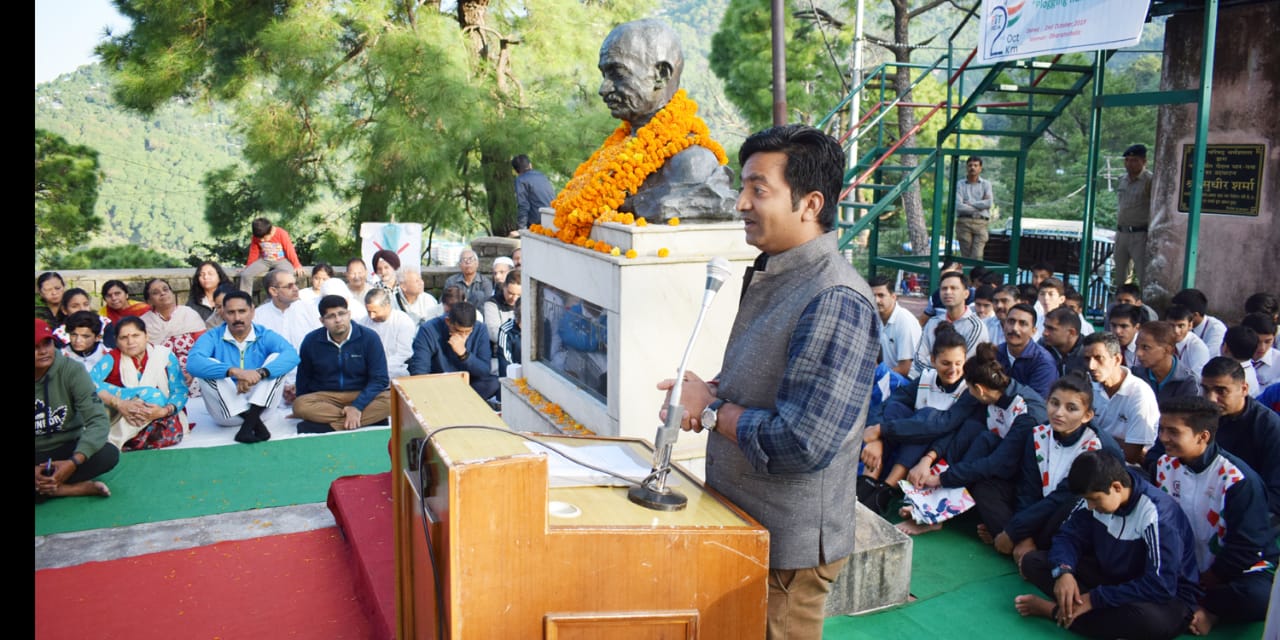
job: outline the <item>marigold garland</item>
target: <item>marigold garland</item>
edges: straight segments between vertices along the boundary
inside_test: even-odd
[[[617,212],[627,196],[636,193],[647,177],[664,165],[668,159],[691,146],[700,145],[712,151],[721,165],[727,164],[728,159],[721,145],[711,138],[706,123],[696,115],[697,105],[683,89],[676,92],[666,106],[632,136],[630,123],[623,121],[595,152],[577,168],[572,178],[551,204],[556,212],[555,218],[556,232],[536,224],[531,231],[550,237],[555,237],[566,243],[582,246],[596,221],[612,221],[643,226],[644,219]]]
[[[519,378],[512,381],[519,392],[526,397],[535,408],[558,425],[562,431],[584,435],[594,435],[596,434],[571,417],[557,404],[545,399],[540,393],[529,387],[526,378]]]

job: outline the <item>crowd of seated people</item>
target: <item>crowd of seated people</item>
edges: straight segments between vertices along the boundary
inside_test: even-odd
[[[251,444],[271,439],[268,411],[299,419],[299,434],[348,429],[387,421],[390,379],[413,374],[468,371],[473,387],[495,407],[500,406],[498,376],[520,359],[520,323],[513,315],[520,298],[520,272],[510,257],[494,260],[502,279],[486,306],[490,316],[467,301],[468,287],[480,283],[474,251],[458,272],[463,285],[448,287],[439,301],[426,290],[420,270],[403,267],[394,251],[378,251],[372,259],[372,276],[358,257],[351,260],[342,280],[327,263],[314,266],[310,286],[299,288],[291,260],[261,271],[263,303],[254,308],[251,296],[215,261],[204,261],[192,272],[186,304],[180,304],[170,283],[161,277],[147,280],[137,301],[124,281],[110,279],[101,287],[102,308],[95,308],[89,291],[67,287],[62,275],[48,271],[37,276],[36,316],[48,329],[57,360],[66,360],[87,374],[105,410],[106,443],[119,452],[178,445],[195,425],[188,417],[188,399],[200,397],[215,426],[236,428],[234,440]],[[97,493],[96,485],[86,484],[76,489]]]
[[[1273,293],[1255,293],[1232,317],[1242,318],[1235,326],[1209,314],[1211,299],[1196,288],[1179,291],[1162,311],[1143,303],[1139,288],[1125,284],[1097,330],[1084,317],[1081,298],[1045,269],[1028,288],[1002,284],[994,273],[944,272],[936,298],[918,321],[923,332],[903,331],[889,280],[873,278],[882,338],[881,368],[897,368],[912,353],[910,379],[869,411],[860,468],[859,499],[872,510],[900,517],[899,529],[916,536],[945,526],[935,511],[921,510],[919,503],[964,490],[956,512],[972,507],[978,514],[976,536],[1013,560],[1023,577],[1045,593],[1019,596],[1015,608],[1023,615],[1050,618],[1078,633],[1100,637],[1172,637],[1185,632],[1204,635],[1220,622],[1257,622],[1265,617],[1280,545],[1280,356],[1275,347],[1279,306]],[[978,345],[968,343],[978,324],[987,329]]]

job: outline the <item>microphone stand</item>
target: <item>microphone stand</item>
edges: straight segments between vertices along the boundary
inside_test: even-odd
[[[681,510],[687,506],[687,497],[666,487],[666,480],[671,468],[671,454],[679,434],[684,408],[680,403],[684,378],[692,348],[713,298],[729,272],[728,263],[722,258],[714,258],[708,266],[708,280],[701,307],[692,333],[684,351],[666,407],[666,420],[658,430],[655,439],[654,461],[652,471],[639,485],[628,490],[628,497],[632,502],[651,509],[665,511]]]

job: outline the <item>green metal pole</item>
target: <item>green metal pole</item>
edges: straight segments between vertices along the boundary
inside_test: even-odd
[[[1208,0],[1205,4],[1205,17],[1199,95],[1197,106],[1196,138],[1193,155],[1192,187],[1190,196],[1182,288],[1194,288],[1198,249],[1198,241],[1204,173],[1213,79],[1213,67],[1215,55],[1218,0]]]
[[[1105,66],[1106,58],[1103,51],[1099,50],[1095,54],[1093,74],[1093,86],[1090,116],[1089,145],[1086,169],[1086,187],[1080,253],[1079,284],[1078,289],[1085,300],[1089,300],[1089,275],[1091,271],[1092,244],[1096,202],[1095,191],[1097,184],[1096,176],[1099,156],[1102,113],[1101,97],[1103,96]]]

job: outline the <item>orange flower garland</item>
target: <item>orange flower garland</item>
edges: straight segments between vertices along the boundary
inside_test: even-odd
[[[646,178],[663,166],[668,159],[691,146],[700,145],[712,151],[723,166],[728,160],[723,148],[711,138],[706,123],[696,115],[697,104],[679,89],[666,106],[632,136],[630,123],[623,121],[595,153],[578,167],[572,178],[551,204],[555,211],[556,232],[537,225],[532,231],[557,238],[566,243],[583,246],[596,220],[621,222],[625,224],[638,223],[633,214],[622,214],[617,211],[627,196],[636,193]],[[598,246],[588,246],[584,248],[600,250]],[[608,254],[612,247],[602,250]]]
[[[565,432],[586,435],[594,435],[596,434],[567,414],[558,404],[546,400],[541,394],[529,387],[526,378],[518,378],[513,381],[519,392],[526,397],[535,408],[557,424]]]

